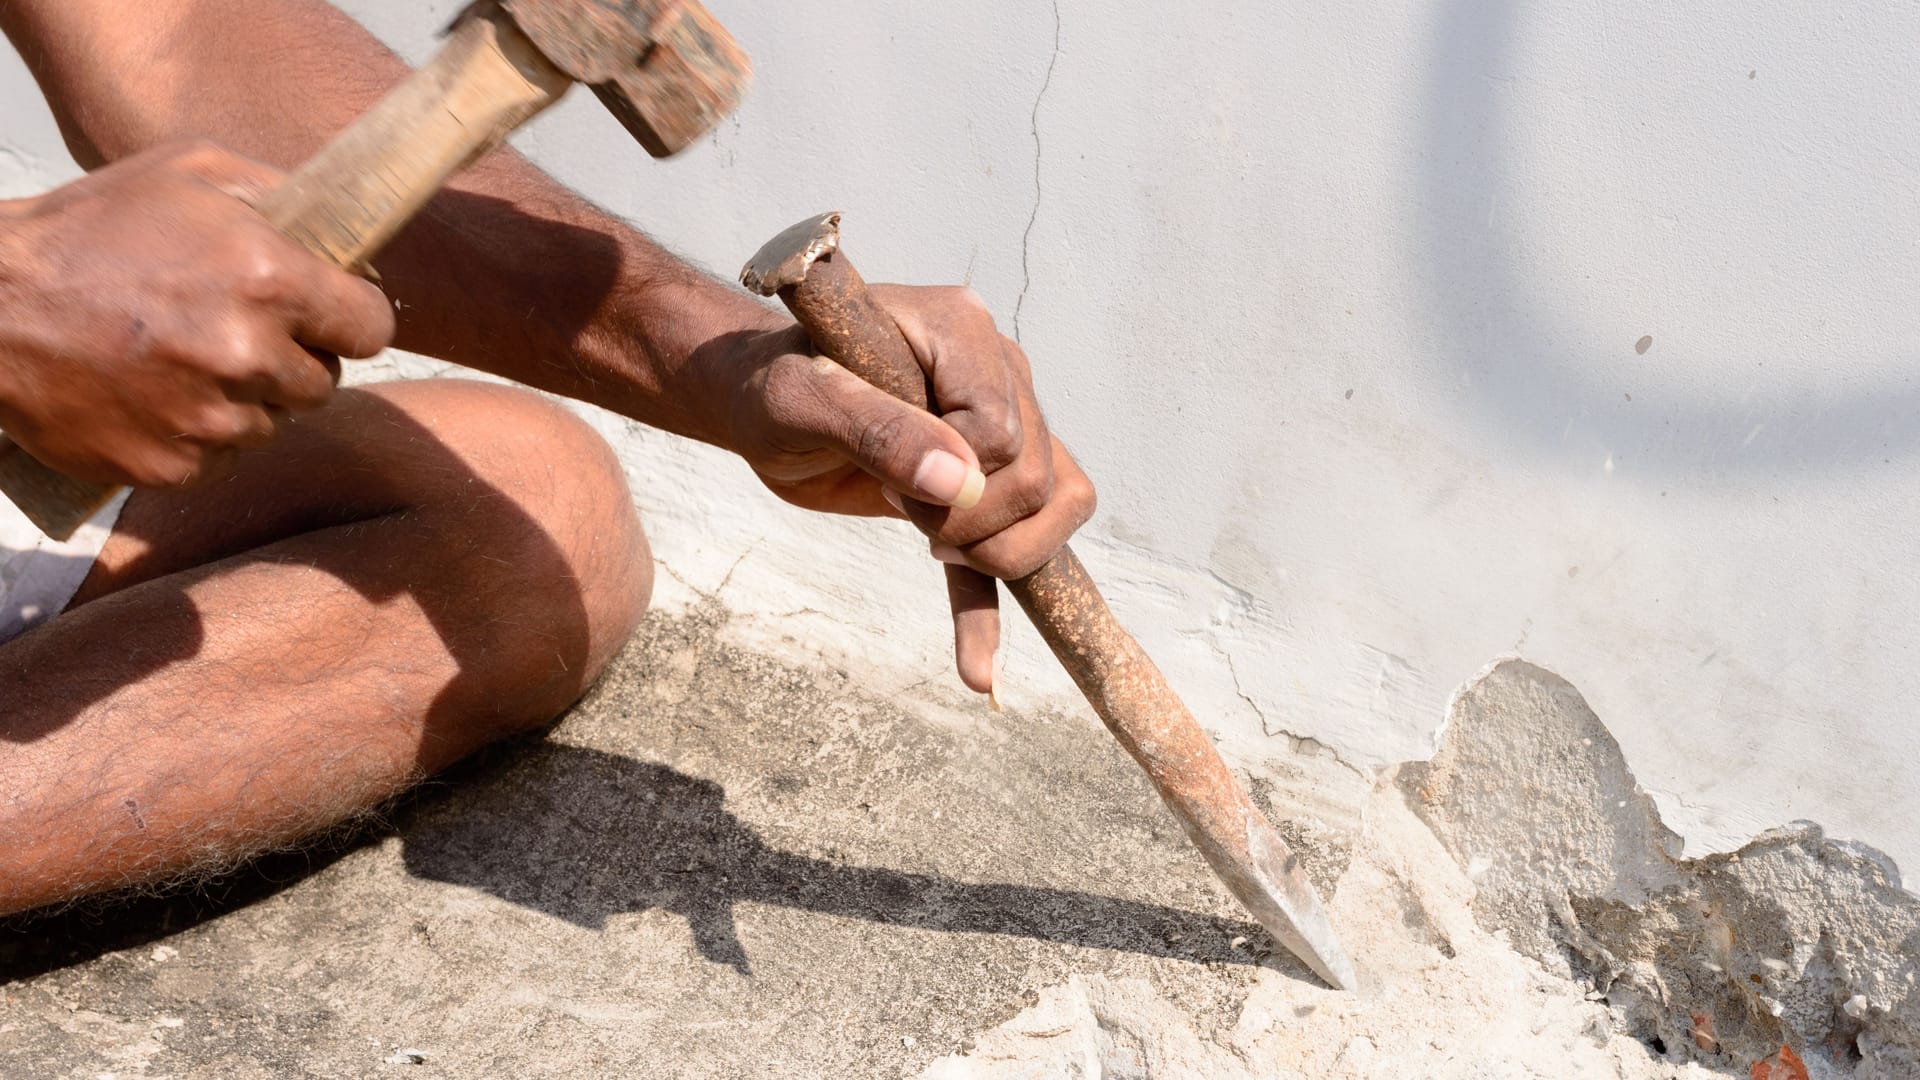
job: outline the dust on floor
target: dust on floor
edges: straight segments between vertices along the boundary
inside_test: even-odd
[[[1661,854],[1677,875],[1646,895],[1591,885],[1554,895],[1550,866],[1494,865],[1474,846],[1497,837],[1507,810],[1461,797],[1486,782],[1469,752],[1376,780],[1319,753],[1284,753],[1254,767],[1255,785],[1321,885],[1368,985],[1357,995],[1328,992],[1267,940],[1220,889],[1125,755],[1082,713],[990,713],[958,698],[909,710],[874,697],[852,673],[787,664],[728,644],[717,607],[654,617],[601,686],[546,738],[509,745],[431,785],[349,843],[268,861],[201,894],[100,907],[0,926],[0,1077],[915,1077],[1743,1077],[1774,1034],[1810,1053],[1813,1070],[1868,1070],[1902,1049],[1914,1004],[1899,945],[1767,952],[1775,1026],[1741,1021],[1710,1051],[1671,1034],[1690,1004],[1659,987],[1705,993],[1683,949],[1635,968],[1665,923],[1632,920],[1700,873]],[[1450,730],[1496,739],[1516,710],[1540,705],[1532,672],[1506,666],[1463,695]],[[1818,1035],[1791,986],[1851,987],[1834,963],[1870,965],[1880,981],[1841,1002]],[[1856,910],[1895,928],[1913,907],[1850,879]],[[1524,717],[1588,738],[1564,693]],[[1696,956],[1739,979],[1743,944],[1709,939]],[[1485,692],[1513,693],[1479,729],[1462,713]],[[1873,861],[1811,876],[1886,872]],[[1672,901],[1690,912],[1713,897]]]

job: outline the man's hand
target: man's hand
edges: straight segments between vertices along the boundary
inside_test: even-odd
[[[601,406],[653,426],[741,452],[778,494],[805,507],[849,513],[907,517],[931,536],[936,556],[950,560],[961,678],[977,691],[991,688],[999,619],[990,574],[1015,578],[1040,566],[1093,511],[1093,487],[1044,426],[1024,358],[966,289],[878,289],[930,375],[946,422],[900,404],[812,354],[805,336],[738,289],[696,272],[629,227],[570,194],[510,151],[498,151],[468,169],[378,257],[386,288],[403,306],[402,346]],[[87,161],[120,159],[167,137],[206,131],[254,156],[283,164],[305,160],[405,74],[405,66],[355,23],[321,0],[0,0],[0,25],[28,59],[74,149]],[[210,376],[154,377],[138,392],[105,380],[61,392],[52,357],[126,353],[135,316],[145,333],[208,324],[180,316],[196,296],[227,297],[218,321],[347,355],[383,342],[389,313],[361,339],[375,316],[351,297],[375,298],[370,286],[314,271],[276,292],[280,306],[234,294],[206,257],[229,255],[205,225],[160,248],[179,294],[145,319],[124,297],[152,294],[155,266],[119,277],[100,266],[66,303],[95,317],[14,323],[24,295],[43,311],[47,276],[19,272],[18,216],[50,202],[0,205],[0,423],[45,461],[89,478],[128,479],[127,453],[105,454],[71,433],[106,426],[113,415],[152,419],[141,398],[184,395],[135,449],[156,451],[141,476],[171,482],[191,473],[203,454],[158,457],[161,440],[183,433],[254,430],[262,417],[228,405],[262,405]],[[100,252],[153,222],[139,219],[101,230]],[[174,178],[204,204],[213,185]],[[187,332],[170,351],[205,359]],[[101,322],[119,341],[88,341]],[[42,400],[79,402],[57,411]]]
[[[955,624],[957,665],[963,682],[980,693],[993,689],[999,630],[996,578],[1019,578],[1042,566],[1094,512],[1093,484],[1047,427],[1036,403],[1028,359],[1017,344],[999,334],[980,299],[969,289],[881,286],[873,292],[899,325],[931,382],[940,418],[897,401],[826,359],[811,355],[805,334],[796,327],[769,333],[755,341],[756,358],[737,369],[727,397],[733,446],[776,494],[797,505],[828,512],[905,517],[929,536],[932,556],[945,563]]]
[[[314,257],[280,234],[249,205],[278,183],[278,172],[202,142],[157,147],[36,198],[0,203],[0,427],[39,460],[74,477],[106,483],[158,486],[192,482],[238,448],[269,441],[282,414],[324,404],[335,384],[330,354],[365,358],[383,349],[394,333],[394,312],[378,288]]]

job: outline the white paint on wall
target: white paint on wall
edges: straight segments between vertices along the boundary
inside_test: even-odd
[[[758,89],[741,113],[682,159],[654,164],[583,94],[524,132],[517,144],[561,178],[723,275],[781,225],[826,208],[845,210],[847,245],[871,279],[970,282],[1034,356],[1050,418],[1102,487],[1102,512],[1080,544],[1118,609],[1231,752],[1252,762],[1288,733],[1314,736],[1363,766],[1426,755],[1449,694],[1494,655],[1518,652],[1580,685],[1692,852],[1735,845],[1767,826],[1802,817],[1920,864],[1920,733],[1909,719],[1920,595],[1911,539],[1919,529],[1920,175],[1920,8],[1886,5],[1442,2],[1383,9],[1362,5],[820,2],[771,6],[713,0],[759,62]],[[949,679],[940,577],[904,525],[815,521],[772,500],[727,456],[605,418],[649,518],[667,601],[718,590],[758,638],[857,656],[918,694]],[[0,192],[34,191],[72,172],[20,69],[5,63]],[[344,4],[415,60],[455,5]],[[1070,694],[1033,634],[1021,631],[1006,665],[1013,692],[1029,700]]]

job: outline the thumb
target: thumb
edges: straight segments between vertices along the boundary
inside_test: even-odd
[[[815,435],[888,488],[928,503],[968,510],[979,503],[987,481],[974,452],[960,432],[925,410],[901,402],[828,359],[816,358],[812,363],[820,409],[811,419]]]

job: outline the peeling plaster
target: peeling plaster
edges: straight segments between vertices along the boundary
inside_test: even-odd
[[[1746,1069],[1788,1044],[1809,1061],[1821,1059],[1846,1075],[1883,1080],[1920,1076],[1920,899],[1904,889],[1894,861],[1869,846],[1829,839],[1814,823],[1800,822],[1764,833],[1736,851],[1689,860],[1628,767],[1618,743],[1571,684],[1546,669],[1512,658],[1496,664],[1456,696],[1436,758],[1401,770],[1397,780],[1478,887],[1472,910],[1478,923],[1558,974],[1588,981],[1632,1029],[1671,1058]]]

